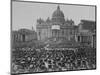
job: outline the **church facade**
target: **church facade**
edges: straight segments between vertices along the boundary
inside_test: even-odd
[[[45,21],[42,19],[41,18],[37,20],[37,23],[36,28],[38,40],[46,40],[51,38],[55,40],[55,41],[58,40],[69,40],[67,41],[73,40],[77,41],[75,37],[77,37],[75,35],[77,34],[78,30],[78,26],[74,25],[74,21],[72,20],[65,20],[65,18],[64,14],[61,10],[59,6],[58,6],[56,10],[53,12],[51,20],[50,18],[46,18],[48,19]]]

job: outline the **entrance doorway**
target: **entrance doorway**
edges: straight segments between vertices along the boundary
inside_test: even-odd
[[[23,42],[25,42],[25,34],[23,34],[22,37]]]

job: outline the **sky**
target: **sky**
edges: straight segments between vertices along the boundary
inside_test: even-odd
[[[53,4],[41,3],[21,2],[13,1],[12,4],[12,30],[17,30],[23,28],[32,29],[33,26],[35,30],[36,28],[36,23],[37,19],[41,18],[45,20],[46,20],[49,16],[51,20],[53,12],[57,9],[58,4]],[[59,3],[60,9],[64,14],[65,18],[65,20],[70,19],[72,19],[75,23],[75,25],[78,25],[82,19],[95,21],[95,7],[93,6],[86,6],[70,5],[66,5],[68,4],[64,5],[60,4]]]

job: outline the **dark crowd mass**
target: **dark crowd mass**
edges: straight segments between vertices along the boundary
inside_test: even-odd
[[[12,50],[12,72],[15,73],[29,73],[33,72],[31,73],[38,72],[46,72],[61,71],[79,70],[95,69],[96,67],[96,53],[95,49],[91,48],[78,48],[78,50],[77,51],[69,50],[47,50],[44,48],[37,49],[31,48],[16,48]]]

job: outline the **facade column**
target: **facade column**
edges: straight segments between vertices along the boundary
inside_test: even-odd
[[[78,39],[75,33],[75,41],[78,42]]]
[[[80,42],[82,42],[82,36],[80,36]]]
[[[91,45],[93,48],[94,41],[93,40],[93,36],[92,34],[91,41]]]

